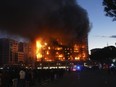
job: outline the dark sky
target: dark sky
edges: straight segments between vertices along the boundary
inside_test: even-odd
[[[29,38],[29,39],[33,40],[37,37],[42,37],[46,38],[50,37],[55,38],[63,38],[68,41],[72,39],[79,38],[83,37],[84,35],[88,34],[89,30],[89,22],[87,12],[77,4],[76,0],[1,0],[0,3],[0,30],[2,31],[9,32],[7,33],[18,35]]]

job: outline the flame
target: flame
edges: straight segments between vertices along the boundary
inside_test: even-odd
[[[50,50],[51,48],[49,45],[48,49]]]
[[[37,60],[41,59],[42,57],[42,46],[41,41],[37,40],[36,43],[36,54]]]
[[[61,55],[58,55],[58,57],[64,57],[63,54],[59,54]]]
[[[80,57],[75,57],[75,60],[80,60]]]
[[[54,61],[56,57],[56,61],[57,59],[61,61],[65,61],[65,55],[68,55],[68,60],[76,60],[74,61],[85,60],[87,56],[87,55],[84,50],[85,48],[85,46],[84,45],[80,45],[76,44],[73,46],[73,49],[69,48],[65,48],[65,50],[63,47],[59,47],[59,46],[54,47],[54,45],[48,45],[50,44],[45,42],[41,39],[37,39],[36,42],[36,55],[37,61],[42,61],[40,60],[47,61]]]
[[[45,53],[48,55],[51,53],[48,51]]]
[[[45,41],[44,45],[47,46],[47,43]]]

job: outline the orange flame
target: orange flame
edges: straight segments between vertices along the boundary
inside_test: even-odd
[[[41,59],[42,57],[42,51],[41,53],[42,49],[42,46],[41,41],[37,40],[36,43],[36,54],[37,60]]]

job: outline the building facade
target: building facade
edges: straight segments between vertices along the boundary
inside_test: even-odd
[[[31,59],[32,61],[33,55],[32,57],[32,52],[31,45],[28,43],[19,42],[12,39],[6,38],[1,38],[0,41],[0,65],[2,65],[2,66],[6,64],[6,65],[9,64],[17,64],[22,63],[26,64],[27,63],[28,65],[29,61],[32,62]]]
[[[7,64],[13,64],[17,62],[18,60],[16,56],[18,49],[18,42],[14,40],[6,38],[1,38],[0,41],[0,58],[1,62],[0,60],[0,65]]]

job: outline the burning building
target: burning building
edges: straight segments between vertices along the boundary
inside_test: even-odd
[[[70,45],[66,45],[60,44],[61,43],[56,40],[55,39],[47,43],[48,42],[42,42],[38,40],[36,42],[36,53],[37,61],[68,61],[66,60],[71,61],[85,61],[88,57],[88,43],[87,45],[88,41],[87,38],[82,38],[84,39],[78,42],[75,42],[77,41],[71,43]]]
[[[48,44],[50,42],[48,42],[51,38],[55,39],[59,43],[55,46],[50,44],[46,46],[45,44],[43,45],[49,48],[42,47],[42,54],[38,54],[40,50],[36,51],[37,56],[44,57],[47,61],[47,55],[51,56],[49,61],[51,61],[55,58],[51,57],[56,55],[56,60],[61,60],[68,59],[72,60],[73,58],[77,60],[81,58],[83,61],[87,57],[88,51],[87,53],[88,47],[88,34],[90,30],[89,23],[88,15],[85,9],[84,9],[78,4],[77,0],[27,0],[22,0],[10,1],[6,1],[2,0],[1,2],[0,0],[0,8],[1,12],[0,17],[0,31],[2,32],[6,32],[9,34],[18,35],[29,39],[35,44],[38,37],[44,38],[43,39],[44,42],[45,40]],[[67,52],[65,53],[63,53],[66,48]],[[40,44],[37,46],[41,48],[41,44]],[[65,55],[68,58],[64,58]]]

